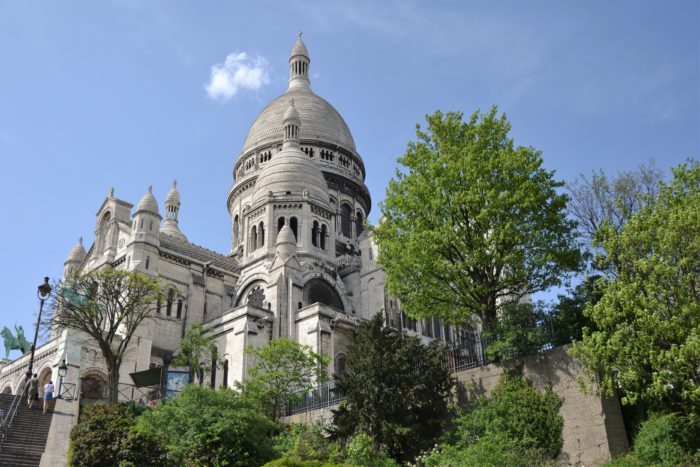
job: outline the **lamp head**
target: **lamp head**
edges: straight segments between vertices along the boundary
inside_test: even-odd
[[[44,279],[44,283],[38,286],[38,293],[40,298],[43,299],[47,298],[50,293],[52,289],[50,285],[49,284],[49,279],[50,278],[46,277]]]
[[[64,359],[62,363],[58,368],[58,376],[62,378],[66,376],[68,368],[67,367],[65,359]]]

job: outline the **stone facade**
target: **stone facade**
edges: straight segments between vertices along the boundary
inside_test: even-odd
[[[136,206],[116,197],[112,188],[97,210],[93,245],[86,252],[81,239],[69,254],[64,266],[64,274],[110,267],[152,275],[176,291],[153,312],[153,319],[139,327],[120,373],[122,386],[133,384],[129,374],[159,366],[176,352],[183,336],[192,323],[203,323],[214,331],[218,355],[227,363],[205,379],[215,386],[230,385],[244,378],[250,364],[245,349],[282,337],[290,338],[330,357],[329,373],[341,371],[351,331],[377,313],[383,313],[390,325],[427,339],[435,337],[450,340],[456,332],[436,321],[417,322],[402,315],[399,302],[386,294],[383,270],[376,263],[377,251],[365,223],[371,208],[371,196],[365,184],[365,168],[347,124],[333,106],[311,90],[309,76],[310,57],[306,47],[298,37],[289,59],[290,80],[287,91],[267,105],[253,122],[233,169],[233,182],[226,203],[231,219],[231,251],[221,254],[191,243],[180,229],[179,216],[182,201],[175,182],[165,198],[164,215],[150,186]],[[36,366],[43,379],[57,381],[57,368],[65,358],[69,368],[65,382],[92,397],[99,396],[99,381],[106,381],[105,365],[98,350],[87,338],[72,330],[63,330],[38,349]],[[28,355],[0,367],[0,391],[15,392],[27,368]],[[132,397],[125,390],[121,398]]]

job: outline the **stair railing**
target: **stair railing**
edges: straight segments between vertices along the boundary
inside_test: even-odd
[[[6,414],[0,420],[0,452],[2,447],[9,434],[11,426],[20,404],[28,381],[26,380],[21,383]]]

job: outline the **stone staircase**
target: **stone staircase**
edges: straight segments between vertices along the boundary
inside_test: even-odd
[[[48,410],[46,414],[42,414],[43,400],[36,400],[31,410],[27,408],[26,397],[23,397],[9,431],[8,437],[0,448],[0,466],[39,466],[42,454],[45,448],[52,419],[55,401],[50,401]],[[14,395],[0,395],[0,408],[6,414],[9,409],[13,399]]]

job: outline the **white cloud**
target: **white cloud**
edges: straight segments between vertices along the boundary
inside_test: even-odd
[[[269,66],[267,59],[261,56],[251,57],[245,52],[235,52],[228,55],[223,64],[217,64],[211,67],[210,81],[205,87],[208,96],[212,99],[224,102],[230,100],[242,90],[255,91],[270,82],[268,70]]]

